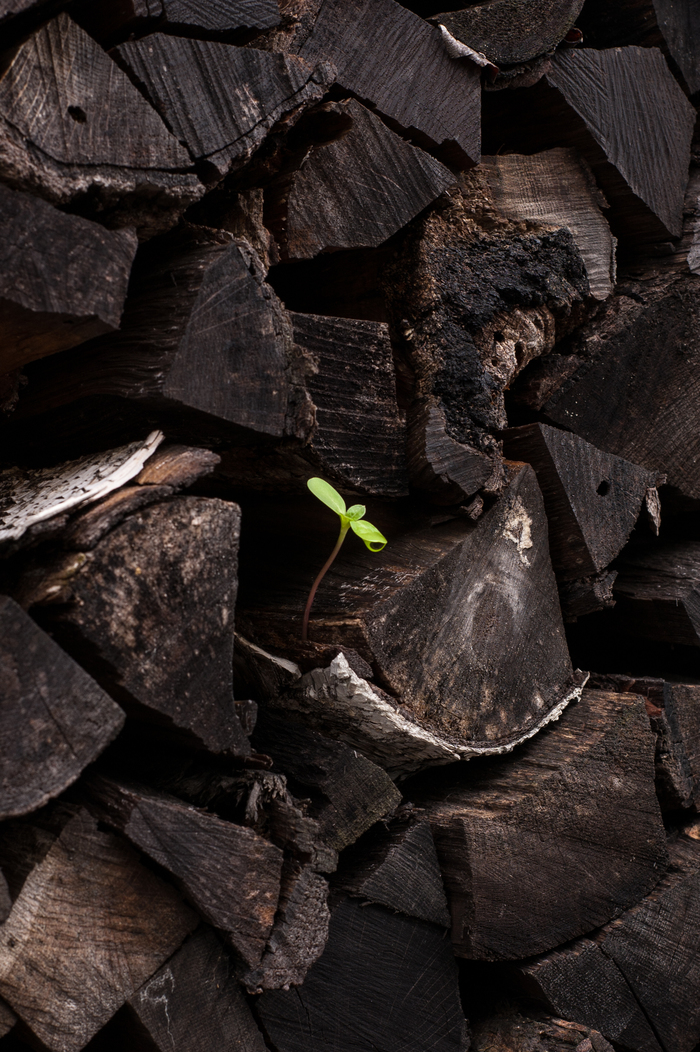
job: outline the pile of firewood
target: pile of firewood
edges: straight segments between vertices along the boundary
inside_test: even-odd
[[[693,137],[700,91],[700,8],[688,0],[0,0],[0,1052],[534,1052],[692,1052],[700,1040],[700,142]],[[306,489],[309,477],[327,480],[389,539],[382,552],[369,551],[352,532],[319,588],[305,642],[301,619],[310,586],[337,539],[338,518]]]

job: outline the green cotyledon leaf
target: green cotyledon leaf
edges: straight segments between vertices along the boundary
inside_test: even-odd
[[[307,485],[310,491],[327,506],[342,517],[346,517],[346,507],[345,502],[342,497],[332,485],[317,477],[313,477],[308,480]]]
[[[361,538],[369,550],[376,552],[381,550],[387,545],[387,540],[376,527],[366,521],[351,521],[350,526],[354,533]]]

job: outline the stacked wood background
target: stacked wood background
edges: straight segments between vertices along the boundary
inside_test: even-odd
[[[694,134],[700,89],[700,8],[688,0],[0,0],[0,1052],[230,1052],[693,1052],[700,1044],[700,146]],[[300,620],[310,585],[337,538],[338,519],[306,490],[309,477],[324,477],[389,538],[385,550],[373,554],[352,533],[317,594],[305,643]]]

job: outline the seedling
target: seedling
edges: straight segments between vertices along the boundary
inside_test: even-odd
[[[364,519],[366,508],[362,505],[355,505],[347,509],[344,499],[331,485],[319,477],[308,479],[307,486],[313,494],[340,517],[340,533],[334,549],[312,585],[305,608],[302,627],[302,641],[308,641],[308,625],[311,608],[319,585],[335,559],[350,528],[363,541],[368,549],[376,552],[382,550],[388,542],[378,529]]]

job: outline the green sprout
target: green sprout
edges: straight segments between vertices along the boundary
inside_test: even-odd
[[[370,523],[362,519],[367,509],[362,505],[355,505],[347,509],[344,499],[331,485],[320,478],[315,477],[308,480],[307,484],[310,491],[321,501],[339,516],[341,524],[339,537],[333,551],[316,578],[311,588],[304,613],[302,628],[302,641],[308,641],[308,625],[311,608],[319,585],[336,557],[350,528],[363,541],[369,550],[377,552],[383,549],[387,543],[386,538]]]

